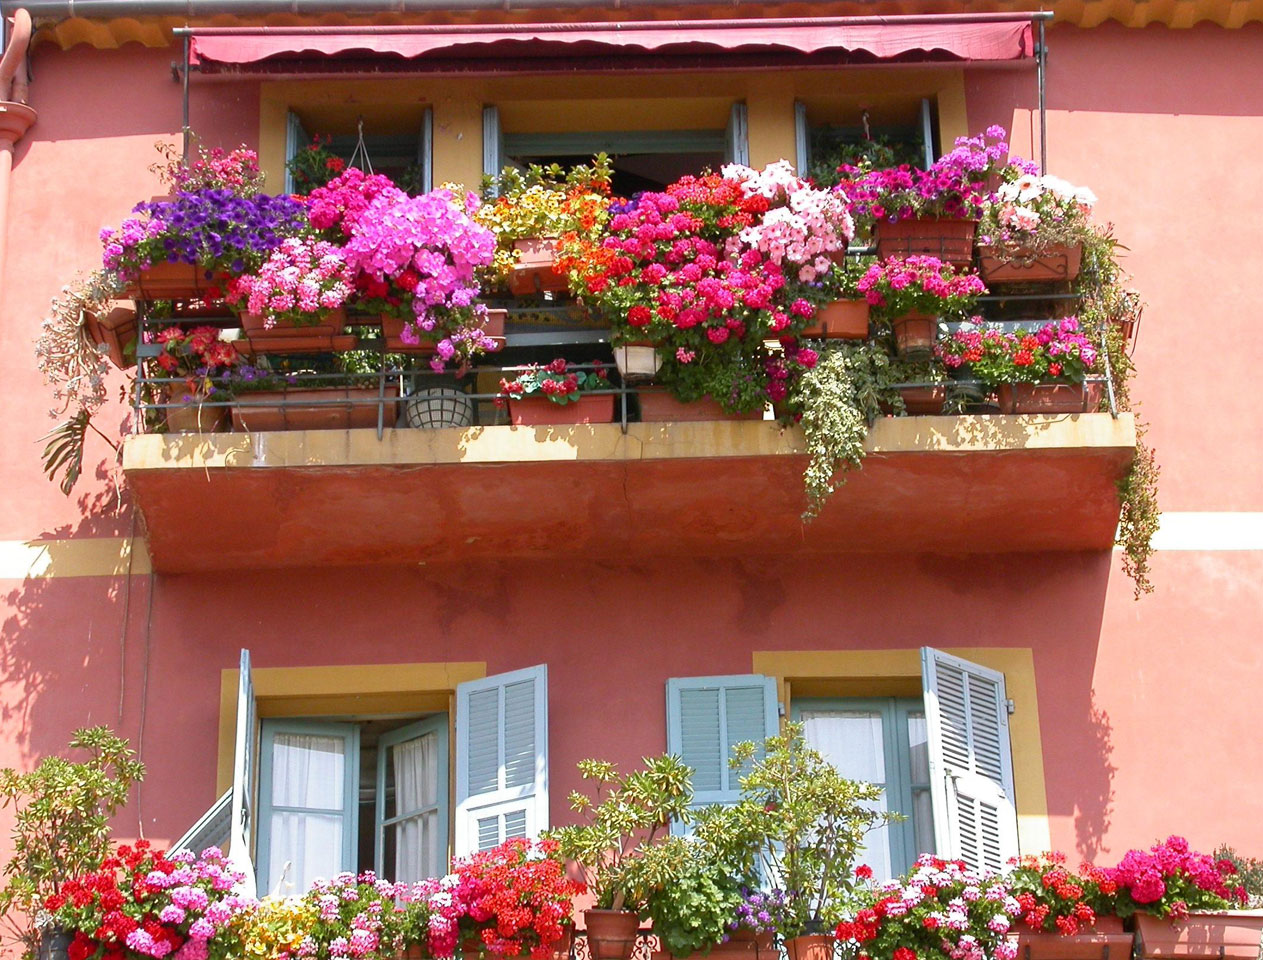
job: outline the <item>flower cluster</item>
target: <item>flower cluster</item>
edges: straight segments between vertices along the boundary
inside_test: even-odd
[[[226,298],[229,303],[243,306],[245,312],[263,316],[268,328],[283,320],[299,325],[314,325],[344,304],[353,291],[348,279],[348,268],[340,247],[307,235],[286,239],[272,251],[257,273],[231,278],[227,283]]]
[[[257,909],[256,901],[231,893],[244,877],[230,869],[220,849],[208,848],[199,858],[185,851],[165,857],[142,840],[131,846],[120,846],[114,855],[104,861],[100,870],[68,881],[44,904],[56,923],[75,933],[69,951],[70,960],[118,960],[137,955],[158,960],[169,956],[176,960],[224,960],[234,954],[237,923]]]
[[[195,399],[212,391],[211,379],[223,375],[238,364],[240,356],[234,347],[220,339],[220,331],[217,327],[201,326],[187,330],[177,325],[160,330],[155,339],[162,349],[156,360],[166,377],[186,379],[186,393]]]
[[[502,378],[500,382],[500,390],[505,397],[522,399],[538,394],[555,403],[563,405],[578,402],[583,391],[609,389],[608,370],[598,363],[592,371],[573,370],[564,358],[558,358],[545,365],[532,365],[512,379]]]
[[[736,916],[729,925],[729,929],[734,931],[743,930],[759,933],[777,933],[789,927],[792,914],[791,904],[792,894],[780,889],[773,889],[769,891],[754,890],[743,886]]]
[[[1018,949],[1006,936],[1021,907],[1008,891],[1001,878],[985,870],[971,870],[959,861],[947,861],[924,854],[907,877],[862,890],[863,905],[835,928],[836,938],[852,945],[858,956],[872,960],[1013,960]]]
[[[341,242],[351,237],[356,224],[372,202],[382,193],[392,193],[398,198],[402,193],[387,176],[376,174],[366,174],[358,168],[351,167],[325,185],[311,191],[307,198],[307,211],[310,224],[315,229],[324,233],[331,242]]]
[[[945,317],[961,316],[968,311],[977,297],[987,292],[982,280],[974,273],[958,273],[953,266],[935,257],[912,256],[905,258],[894,258],[873,263],[856,284],[857,291],[883,316],[892,318],[911,313],[922,313]]]
[[[924,171],[905,164],[893,169],[864,169],[847,165],[839,169],[846,177],[834,188],[847,198],[852,216],[865,228],[883,219],[895,222],[916,217],[939,217],[973,219],[980,217],[991,195],[989,182],[999,171],[1008,153],[1007,134],[1003,127],[991,126],[983,136],[958,138],[953,149]],[[1021,168],[1029,172],[1030,166],[1025,163]]]
[[[949,370],[967,366],[978,379],[991,386],[1007,383],[1038,383],[1052,381],[1082,383],[1097,360],[1098,350],[1082,332],[1075,316],[1044,324],[1034,334],[1021,329],[1009,334],[983,326],[980,317],[975,317],[935,345],[935,355]]]
[[[1040,176],[1021,166],[1009,165],[1002,174],[1002,183],[984,207],[980,225],[980,244],[998,246],[1009,252],[1037,252],[1052,245],[1068,245],[1082,242],[1090,231],[1089,217],[1096,198],[1090,189],[1075,186],[1060,178],[1050,175]]]
[[[316,135],[310,143],[300,148],[286,165],[292,179],[295,192],[300,195],[310,194],[313,190],[327,184],[346,169],[346,162],[329,148],[333,137]]]
[[[365,958],[394,955],[397,951],[398,932],[396,886],[369,871],[358,875],[346,872],[331,880],[317,880],[303,898],[313,908],[314,921],[293,951],[294,960],[361,960]]]
[[[158,147],[167,159],[167,163],[154,167],[164,182],[175,192],[190,192],[208,190],[225,190],[242,197],[254,196],[262,191],[265,177],[259,166],[257,153],[243,144],[229,152],[219,147],[208,149],[200,145],[195,155],[186,164],[183,158],[175,153],[173,148]]]
[[[1065,855],[1058,853],[1047,853],[1039,856],[1027,856],[1011,861],[1007,880],[1010,890],[1021,908],[1021,922],[1032,931],[1054,931],[1070,936],[1093,927],[1100,911],[1109,909],[1109,901],[1118,887],[1104,872],[1085,863],[1077,875],[1067,868]]]
[[[1139,911],[1165,916],[1182,917],[1190,911],[1224,909],[1232,903],[1243,904],[1246,900],[1246,891],[1239,881],[1235,865],[1227,859],[1217,861],[1209,855],[1192,851],[1184,837],[1172,836],[1146,850],[1129,850],[1117,866],[1107,871],[1107,877],[1117,885],[1117,913],[1125,917]]]

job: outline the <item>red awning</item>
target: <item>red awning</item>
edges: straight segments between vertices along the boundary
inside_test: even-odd
[[[931,17],[837,18],[503,24],[342,28],[197,28],[191,31],[191,62],[207,71],[273,62],[282,63],[335,57],[354,59],[400,58],[409,61],[427,58],[565,57],[617,48],[633,53],[677,54],[728,53],[854,54],[872,60],[1016,61],[1033,56],[1032,25],[1025,19],[934,22]]]

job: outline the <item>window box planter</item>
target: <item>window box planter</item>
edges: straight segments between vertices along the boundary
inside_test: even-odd
[[[528,238],[514,241],[513,246],[518,258],[508,280],[509,291],[516,296],[528,296],[538,293],[564,291],[568,289],[567,278],[553,270],[557,257],[557,238]]]
[[[568,425],[612,422],[614,417],[614,394],[588,394],[580,396],[577,402],[558,404],[543,396],[535,396],[524,398],[510,397],[508,403],[511,423],[516,426]]]
[[[817,312],[815,322],[803,331],[802,336],[808,338],[862,340],[868,338],[869,328],[870,307],[866,299],[834,301],[822,307]]]
[[[977,222],[972,220],[941,218],[913,218],[892,223],[886,220],[878,221],[873,229],[878,256],[883,259],[928,256],[936,257],[960,269],[968,268],[972,262]]]
[[[339,308],[328,313],[320,323],[312,325],[299,324],[291,320],[279,320],[271,327],[266,326],[264,316],[243,312],[240,317],[243,332],[248,343],[248,352],[252,354],[342,351],[355,348],[356,340],[354,336],[343,333],[347,320],[345,308]]]
[[[1136,914],[1137,952],[1140,958],[1177,958],[1188,957],[1221,958],[1225,960],[1257,960],[1261,952],[1260,943],[1263,936],[1263,911],[1228,911],[1220,913],[1192,913],[1182,920],[1165,919],[1144,914]]]
[[[417,344],[409,344],[403,340],[403,333],[406,323],[405,319],[389,314],[382,314],[378,321],[382,328],[386,352],[420,355],[432,355],[435,351],[434,340],[423,336]],[[504,342],[507,310],[487,310],[487,322],[484,328],[485,333],[496,340],[502,349]]]
[[[758,410],[747,413],[726,413],[717,401],[709,397],[690,403],[682,402],[666,391],[643,391],[638,394],[642,422],[722,421],[763,419],[762,411]]]
[[[292,430],[316,430],[374,428],[378,425],[378,409],[383,407],[383,425],[394,428],[397,417],[397,387],[386,387],[384,399],[378,404],[378,387],[335,387],[303,388],[247,393],[237,397],[232,408],[233,428],[238,431],[262,432]],[[341,399],[344,403],[329,403]]]
[[[931,356],[939,327],[939,316],[931,314],[907,313],[893,319],[891,323],[899,356],[910,359],[926,359]]]
[[[1098,918],[1095,926],[1092,930],[1065,937],[1058,932],[1031,931],[1024,929],[1010,934],[1009,938],[1016,943],[1018,949],[1017,960],[1130,960],[1133,944],[1133,935],[1123,932],[1122,921],[1117,917],[1107,916]]]
[[[127,307],[116,307],[101,315],[88,312],[84,312],[84,328],[93,343],[105,347],[111,361],[120,369],[128,369],[136,364],[135,349],[138,336],[138,325],[135,310]]]
[[[708,956],[725,958],[725,960],[755,960],[760,957],[769,960],[774,956],[779,957],[779,952],[776,947],[774,934],[767,932],[757,933],[743,929],[732,933],[728,941],[713,946]]]
[[[1072,383],[1040,383],[999,384],[996,391],[998,404],[1002,414],[1054,414],[1094,412],[1100,404],[1104,389],[1101,383],[1076,384]]]
[[[618,910],[586,909],[584,915],[590,960],[630,960],[636,947],[639,927],[639,917],[635,912]]]
[[[1007,283],[1059,282],[1074,280],[1080,272],[1082,259],[1082,244],[1072,246],[1060,245],[1051,247],[1039,254],[1026,250],[1002,252],[1000,248],[985,246],[979,248],[979,271],[986,284]]]
[[[222,277],[215,275],[208,277],[206,269],[197,264],[177,262],[162,262],[141,271],[126,286],[126,296],[139,300],[178,300],[203,298],[211,288],[221,286]]]

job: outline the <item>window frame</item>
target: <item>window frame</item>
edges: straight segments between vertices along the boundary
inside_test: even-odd
[[[437,813],[436,835],[442,838],[445,862],[450,858],[450,846],[448,829],[450,814],[450,799],[454,780],[449,762],[449,714],[440,712],[384,733],[378,738],[374,804],[374,863],[377,876],[387,876],[384,862],[385,846],[385,831],[387,827],[423,814],[434,808]],[[441,779],[433,808],[425,807],[389,818],[385,816],[385,787],[387,752],[391,746],[430,734],[436,734],[438,751],[437,764]]]

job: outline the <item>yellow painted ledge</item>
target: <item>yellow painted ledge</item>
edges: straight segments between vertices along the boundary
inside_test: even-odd
[[[124,473],[177,469],[196,470],[484,464],[599,461],[621,462],[804,455],[806,450],[801,431],[765,421],[718,421],[708,422],[630,424],[625,435],[618,424],[539,427],[498,426],[431,430],[390,429],[379,440],[374,429],[244,433],[135,435],[124,438]],[[1067,449],[1132,450],[1136,442],[1133,415],[1079,414],[1075,415],[886,418],[875,423],[865,446],[870,454],[967,453]]]
[[[19,540],[0,541],[0,580],[13,580],[105,576],[147,575],[151,570],[150,558],[144,540],[124,538],[77,538],[79,539]]]

